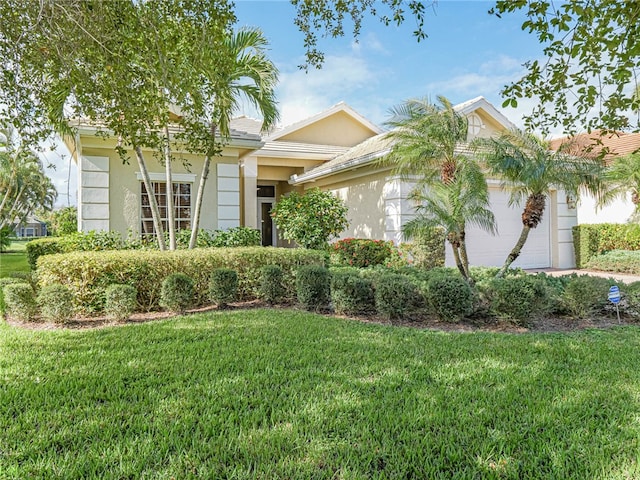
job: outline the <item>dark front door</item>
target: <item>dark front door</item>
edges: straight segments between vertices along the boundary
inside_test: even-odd
[[[260,203],[261,232],[262,242],[262,246],[273,246],[273,223],[272,219],[270,215],[270,211],[274,203],[262,200]]]

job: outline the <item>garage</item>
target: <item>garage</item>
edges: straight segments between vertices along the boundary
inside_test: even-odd
[[[508,203],[509,195],[497,188],[490,188],[490,195],[491,208],[496,218],[498,231],[495,236],[474,226],[468,227],[467,232],[467,247],[470,266],[502,266],[507,256],[519,238],[522,227],[521,217],[522,206],[518,205],[510,207]],[[530,268],[546,268],[551,266],[551,253],[550,202],[547,198],[547,205],[541,222],[536,228],[531,230],[527,241],[518,259],[513,263],[511,267]],[[446,266],[455,266],[455,262],[449,245],[446,246]]]

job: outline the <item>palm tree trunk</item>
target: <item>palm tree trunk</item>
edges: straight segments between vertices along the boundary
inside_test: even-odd
[[[460,257],[461,263],[465,273],[463,276],[467,282],[471,285],[473,285],[473,280],[470,275],[469,268],[469,262],[467,253],[465,236],[466,236],[464,229],[459,237],[461,237],[460,246]]]
[[[458,269],[462,276],[466,279],[466,273],[464,268],[460,257],[459,246],[457,246],[452,243],[450,243],[452,250],[454,258],[454,260]]]
[[[519,238],[516,244],[511,251],[508,256],[500,270],[496,276],[496,278],[500,278],[504,277],[504,276],[511,265],[519,256],[524,245],[525,244],[531,228],[524,224]]]
[[[189,246],[189,249],[194,249],[197,244],[197,240],[201,210],[205,188],[205,186],[209,173],[211,160],[211,156],[207,154],[204,159],[203,168],[196,198],[195,208],[192,221],[192,229]],[[212,123],[210,131],[212,141],[215,141],[216,124]]]
[[[164,237],[164,232],[158,207],[155,195],[141,148],[137,145],[134,149],[136,153],[136,156],[142,177],[147,193],[151,210],[154,227],[157,237],[159,248],[162,252],[166,250],[166,245]]]
[[[165,164],[166,188],[166,198],[167,220],[169,236],[169,250],[176,250],[175,210],[174,205],[171,159],[171,152],[169,130],[167,125],[164,126],[165,134],[164,158]]]

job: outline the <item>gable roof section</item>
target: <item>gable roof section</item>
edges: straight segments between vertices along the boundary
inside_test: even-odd
[[[393,140],[388,136],[388,132],[383,132],[353,147],[343,154],[339,155],[327,162],[301,174],[293,175],[288,182],[294,185],[298,185],[316,180],[342,172],[371,164],[391,152]],[[466,116],[479,109],[483,110],[497,122],[509,130],[517,127],[483,97],[479,96],[466,102],[453,106],[456,111]],[[468,144],[464,143],[456,146],[456,153],[467,155],[473,154]]]
[[[375,133],[379,134],[383,132],[381,128],[371,122],[357,112],[351,107],[344,102],[341,102],[324,111],[278,130],[266,138],[269,141],[274,141],[279,139],[327,118],[337,113],[342,112],[346,114],[361,124]]]
[[[493,118],[497,122],[502,125],[507,129],[515,129],[516,125],[513,123],[482,96],[479,96],[453,106],[454,110],[459,113],[467,116],[477,110],[481,109]]]
[[[551,150],[558,150],[561,146],[565,146],[567,152],[576,156],[581,156],[594,157],[603,155],[605,160],[609,162],[615,158],[625,156],[640,150],[640,133],[610,132],[605,132],[598,130],[590,133],[584,133],[569,137],[564,137],[551,140],[550,144]]]

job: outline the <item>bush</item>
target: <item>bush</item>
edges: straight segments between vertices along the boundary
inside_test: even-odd
[[[161,284],[165,277],[174,273],[183,273],[195,280],[195,305],[204,305],[209,302],[208,297],[211,272],[217,268],[230,268],[238,273],[238,300],[250,300],[258,298],[261,281],[261,268],[267,265],[280,265],[283,270],[283,285],[285,289],[285,298],[293,300],[296,294],[295,285],[295,272],[298,267],[309,264],[324,265],[324,252],[300,249],[243,247],[226,249],[220,248],[185,250],[163,252],[152,250],[140,250],[108,252],[75,252],[62,255],[47,255],[38,259],[38,279],[40,286],[56,283],[62,283],[72,289],[78,306],[84,315],[102,311],[104,303],[104,292],[108,286],[115,283],[136,285],[138,292],[138,305],[143,310],[158,309]]]
[[[640,252],[630,251],[624,251],[616,250],[592,257],[585,265],[586,268],[597,270],[612,272],[616,272],[632,274],[640,274]]]
[[[490,280],[489,286],[490,312],[495,316],[512,320],[521,325],[528,325],[528,320],[536,318],[548,312],[550,308],[550,301],[548,291],[543,279],[529,275],[522,275]]]
[[[4,295],[3,290],[6,285],[21,283],[25,284],[28,283],[27,281],[22,279],[16,278],[11,278],[7,277],[5,278],[0,278],[0,318],[3,316],[6,310],[6,305],[4,299]]]
[[[267,265],[262,268],[260,274],[260,280],[259,295],[263,300],[272,305],[280,302],[284,298],[286,291],[285,287],[283,283],[284,275],[283,269],[279,266],[275,265]]]
[[[473,309],[473,293],[468,283],[459,275],[452,275],[434,275],[427,281],[425,295],[428,303],[431,307],[436,315],[442,320],[449,322],[455,322],[472,313]]]
[[[107,287],[105,291],[105,299],[104,308],[107,316],[117,321],[125,321],[135,312],[137,305],[137,291],[135,287],[127,284],[112,284]]]
[[[238,285],[238,275],[234,270],[222,268],[213,270],[211,277],[209,291],[209,299],[220,308],[226,307],[228,303],[235,301],[237,297]]]
[[[445,236],[444,229],[439,227],[435,227],[421,232],[413,237],[409,243],[400,244],[400,251],[409,256],[412,264],[417,267],[426,269],[430,269],[438,267],[444,267],[445,263]]]
[[[348,209],[343,200],[339,199],[330,192],[322,191],[316,187],[302,194],[293,191],[278,200],[272,211],[272,216],[283,238],[294,241],[302,247],[314,249],[321,249],[326,247],[330,239],[336,237],[347,228],[349,223],[347,217]]]
[[[64,323],[71,319],[74,313],[74,299],[73,295],[69,289],[63,285],[59,284],[51,284],[41,289],[37,297],[37,303],[40,309],[41,316],[45,319],[58,323]]]
[[[215,230],[211,236],[210,245],[212,247],[242,247],[261,246],[261,234],[259,230],[247,227],[236,227],[225,230]]]
[[[565,287],[562,298],[563,303],[569,314],[577,318],[587,318],[594,315],[604,313],[608,303],[608,293],[610,286],[618,283],[614,280],[598,277],[594,277],[586,275],[582,275],[571,279]]]
[[[298,300],[303,307],[308,310],[319,310],[325,308],[328,304],[330,300],[330,278],[329,271],[325,267],[313,265],[300,267],[297,271],[296,276],[296,291]]]
[[[609,251],[618,250],[624,250],[633,251],[640,250],[640,225],[632,223],[626,224],[590,224],[573,226],[573,238],[576,261],[577,268],[584,268],[591,259],[596,256]]]
[[[379,265],[384,265],[390,258],[396,249],[392,241],[347,238],[336,242],[331,246],[331,263],[336,265],[351,266],[358,268],[362,268]]]
[[[357,273],[340,271],[336,271],[331,273],[331,299],[335,312],[341,314],[357,314],[370,312],[375,309],[375,303],[372,280],[361,278]]]
[[[173,312],[182,313],[188,308],[193,305],[194,293],[194,281],[188,276],[181,273],[176,273],[168,276],[162,283],[160,298],[160,305]]]
[[[44,238],[30,241],[25,244],[27,259],[32,271],[35,271],[37,266],[37,261],[40,256],[65,252],[63,245],[60,242],[60,238]]]
[[[29,284],[23,283],[13,283],[4,286],[3,290],[4,296],[4,300],[7,312],[10,316],[19,320],[29,321],[34,320],[37,314],[37,305],[33,288]]]
[[[384,274],[374,283],[375,289],[375,303],[377,312],[384,317],[391,319],[403,318],[412,308],[415,303],[415,298],[418,294],[415,286],[406,276],[398,274]]]

